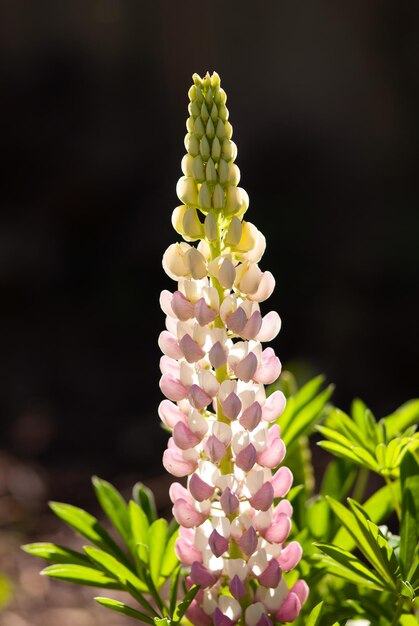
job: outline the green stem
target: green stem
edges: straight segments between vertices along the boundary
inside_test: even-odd
[[[397,515],[399,521],[401,521],[401,510],[399,502],[396,491],[394,487],[394,484],[388,476],[384,476],[384,479],[389,488],[393,502],[395,511]]]
[[[399,622],[399,618],[402,612],[404,602],[404,598],[400,597],[397,604],[395,613],[392,620],[391,625],[392,626],[397,626],[398,622]]]
[[[363,498],[369,475],[370,471],[366,468],[361,467],[358,472],[357,477],[352,496],[353,499],[360,503],[362,503]]]

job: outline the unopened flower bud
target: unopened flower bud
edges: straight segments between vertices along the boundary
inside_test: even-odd
[[[220,140],[224,139],[227,136],[226,131],[225,124],[220,118],[217,123],[216,130],[216,135]]]
[[[183,226],[183,219],[187,208],[185,205],[181,205],[176,207],[172,213],[172,226],[177,232],[183,236],[185,234]]]
[[[214,123],[217,121],[218,117],[218,110],[216,104],[214,103],[211,109],[211,118]]]
[[[207,122],[205,131],[208,138],[211,139],[214,137],[215,133],[214,123],[213,122],[211,118],[209,118]]]
[[[205,174],[204,167],[201,155],[199,153],[192,161],[192,175],[195,180],[199,183],[203,182],[205,179]]]
[[[181,163],[181,167],[183,174],[187,177],[192,177],[193,175],[193,169],[192,167],[194,158],[189,154],[187,152],[182,159]]]
[[[203,182],[199,190],[199,206],[206,211],[208,211],[211,207],[211,194],[209,188],[207,181]]]
[[[193,118],[196,118],[198,115],[199,117],[200,110],[200,106],[198,101],[196,100],[190,104],[188,108],[190,113]]]
[[[236,246],[240,242],[242,235],[242,224],[241,220],[237,217],[233,216],[225,238],[225,242],[229,245]]]
[[[177,184],[176,191],[179,198],[184,204],[191,206],[196,206],[198,199],[197,187],[195,182],[192,178],[188,177],[181,177]]]
[[[195,156],[200,153],[199,152],[200,146],[199,147],[199,142],[196,136],[192,134],[188,134],[185,138],[185,146],[189,154],[193,155],[191,156]]]
[[[197,210],[192,207],[188,207],[184,213],[182,226],[185,234],[192,240],[198,239],[202,239],[204,232],[203,225],[200,221],[198,217]]]
[[[227,121],[223,123],[225,124],[224,125],[225,133],[228,139],[231,139],[233,133],[233,129],[231,123]]]
[[[196,280],[204,278],[207,274],[207,271],[205,259],[201,253],[195,248],[191,247],[187,254],[187,259],[190,271],[192,278]]]
[[[213,208],[216,210],[221,210],[224,208],[225,202],[225,195],[224,191],[222,187],[218,182],[215,186],[212,201]]]
[[[194,131],[195,123],[194,118],[192,115],[187,119],[186,126],[186,127],[189,133],[193,133]]]
[[[220,158],[221,152],[221,145],[219,140],[218,137],[214,137],[212,144],[211,151],[211,155],[214,161],[218,162]]]
[[[237,155],[237,147],[235,143],[231,140],[229,139],[224,139],[224,141],[222,141],[222,147],[221,156],[227,161],[233,161],[236,159]]]
[[[207,108],[205,102],[203,102],[200,110],[200,114],[205,125],[209,117],[208,109]]]
[[[210,157],[207,163],[206,167],[205,176],[207,181],[210,182],[216,182],[217,180],[217,171],[216,171],[213,159]]]
[[[196,89],[195,85],[192,85],[188,91],[188,96],[191,102],[192,101],[196,98]]]
[[[228,215],[237,214],[242,215],[247,209],[249,203],[247,193],[241,188],[228,185],[226,193],[226,201],[225,210]]]
[[[205,128],[203,123],[201,117],[197,117],[195,121],[194,122],[193,130],[189,132],[194,132],[194,133],[198,138],[199,140],[205,133]]]
[[[215,71],[214,71],[211,76],[211,84],[212,88],[217,87],[219,88],[220,86],[220,78],[219,74]]]
[[[225,104],[220,104],[218,108],[218,114],[221,119],[221,120],[226,121],[228,120],[229,114],[227,107],[226,108]]]
[[[210,87],[207,91],[206,97],[205,98],[208,109],[209,108],[211,107],[213,99],[213,95],[212,90]]]
[[[199,144],[199,148],[196,152],[197,155],[200,151],[200,153],[204,161],[207,161],[210,156],[210,146],[207,137],[204,135],[201,139]]]
[[[220,181],[221,184],[225,184],[229,181],[230,173],[229,167],[227,161],[223,159],[220,159],[218,167],[218,173]]]
[[[205,219],[204,225],[205,235],[208,241],[213,241],[217,239],[218,235],[218,229],[216,220],[213,213],[208,213]]]

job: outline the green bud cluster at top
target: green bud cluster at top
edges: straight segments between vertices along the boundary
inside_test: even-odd
[[[240,170],[234,162],[237,155],[237,148],[232,139],[232,127],[228,120],[229,114],[226,105],[226,93],[220,86],[220,78],[215,71],[211,76],[207,73],[204,79],[194,73],[192,86],[189,91],[190,102],[188,108],[190,115],[186,124],[188,132],[185,138],[185,147],[187,152],[182,161],[182,170],[184,175],[177,183],[177,195],[184,204],[183,210],[177,213],[182,223],[174,228],[187,235],[187,239],[192,240],[204,237],[210,242],[217,237],[216,222],[230,222],[234,215],[240,219],[247,209],[249,203],[247,193],[237,186],[240,179]],[[196,214],[197,209],[206,217],[204,224],[204,232],[201,233],[200,221]]]

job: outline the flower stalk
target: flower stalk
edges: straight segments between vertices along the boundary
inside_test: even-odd
[[[279,390],[266,397],[265,386],[275,381],[281,373],[281,363],[272,348],[262,349],[262,344],[275,338],[280,329],[280,318],[274,310],[262,316],[259,305],[270,297],[275,285],[273,274],[258,267],[266,246],[264,235],[244,217],[249,205],[248,194],[239,186],[240,172],[236,164],[237,148],[233,140],[225,91],[221,88],[219,75],[213,73],[202,78],[195,74],[189,93],[190,102],[185,145],[187,152],[182,161],[183,176],[178,181],[177,194],[182,204],[173,211],[172,224],[184,241],[170,245],[163,257],[163,269],[178,285],[174,292],[162,291],[160,303],[166,317],[166,328],[158,339],[162,351],[160,388],[167,398],[160,403],[159,416],[172,433],[163,456],[164,467],[175,477],[187,478],[186,486],[174,481],[170,489],[174,515],[180,527],[175,551],[183,565],[189,568],[188,585],[200,585],[201,589],[187,611],[188,618],[196,626],[230,626],[239,622],[251,626],[268,626],[275,621],[290,622],[297,618],[308,593],[307,585],[301,579],[289,590],[282,574],[296,567],[301,557],[301,547],[295,540],[286,544],[291,528],[292,505],[285,498],[292,484],[292,473],[282,463],[286,451],[276,421],[285,407],[285,397]]]

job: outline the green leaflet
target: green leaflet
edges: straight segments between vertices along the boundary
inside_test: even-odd
[[[40,574],[53,578],[77,584],[114,589],[123,589],[123,585],[114,577],[110,574],[93,568],[72,564],[54,564],[42,570]]]
[[[133,492],[133,498],[136,503],[140,506],[145,513],[150,524],[157,519],[157,511],[154,496],[151,490],[142,483],[140,481],[134,485]]]
[[[165,519],[158,519],[153,522],[149,528],[149,535],[148,539],[149,551],[149,564],[151,577],[156,588],[159,588],[159,580],[163,557],[166,548],[168,524]]]
[[[85,546],[84,549],[86,553],[93,562],[98,564],[110,574],[115,576],[120,581],[122,585],[126,586],[129,582],[133,587],[141,592],[146,592],[148,591],[147,587],[135,574],[116,558],[110,554],[92,546]]]
[[[384,591],[387,588],[385,582],[372,572],[370,568],[362,563],[359,559],[349,552],[332,545],[315,542],[314,545],[324,552],[329,558],[322,558],[322,565],[327,566],[327,571],[358,585],[363,585],[375,589]]]
[[[36,542],[38,543],[27,544],[22,546],[22,549],[29,554],[48,560],[52,563],[59,564],[71,563],[77,565],[91,567],[91,562],[86,555],[65,547],[51,543],[43,542]]]
[[[320,620],[322,612],[324,602],[322,601],[314,607],[310,614],[305,622],[306,626],[321,626],[321,620]]]
[[[119,493],[109,482],[94,476],[92,481],[97,498],[103,510],[113,525],[118,531],[127,546],[131,546],[132,540],[129,515],[126,502]]]
[[[154,626],[154,620],[149,616],[119,601],[112,599],[104,597],[94,597],[95,601],[99,603],[100,605],[138,620],[144,623],[151,624],[149,625]]]
[[[402,574],[404,579],[409,581],[411,577],[411,569],[418,557],[419,527],[419,475],[407,477],[404,482],[404,487],[402,503],[402,518],[400,536],[399,558]]]

